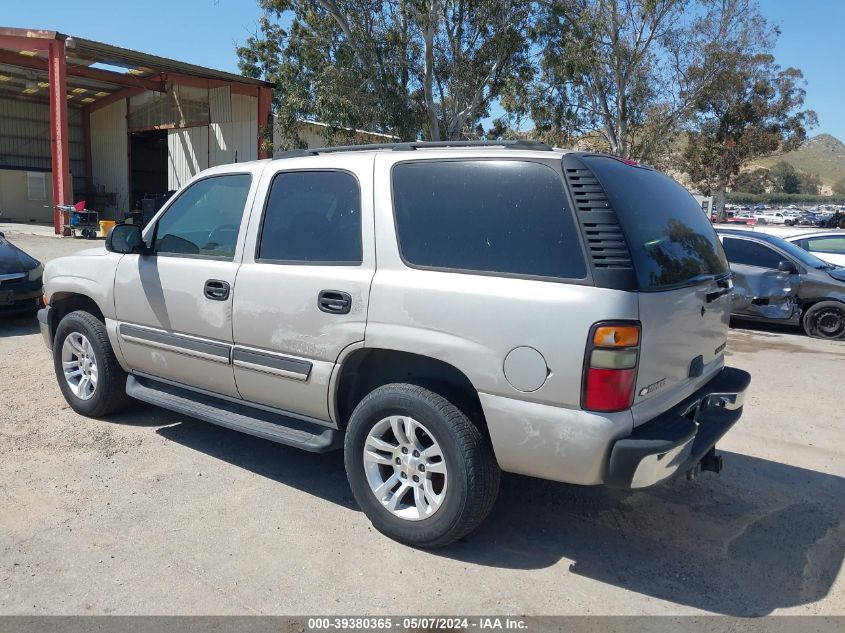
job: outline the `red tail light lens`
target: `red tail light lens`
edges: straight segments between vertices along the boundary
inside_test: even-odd
[[[587,372],[584,408],[594,411],[609,412],[624,410],[631,406],[636,377],[636,369],[617,370],[609,369],[599,369],[589,368]]]
[[[615,322],[611,323],[597,323],[591,329],[586,351],[582,396],[582,409],[600,412],[615,412],[630,408],[633,402],[639,356],[640,324],[636,322]]]

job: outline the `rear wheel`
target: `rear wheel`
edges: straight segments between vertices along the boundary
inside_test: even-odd
[[[845,304],[835,301],[822,301],[811,306],[806,312],[803,318],[803,327],[808,336],[827,339],[838,339],[845,338]]]
[[[345,459],[347,475],[356,501],[377,529],[395,540],[417,547],[443,547],[468,534],[482,522],[492,508],[498,491],[500,473],[488,440],[463,412],[439,394],[417,385],[395,383],[379,387],[361,401],[351,416],[345,439]]]
[[[53,345],[54,367],[61,391],[71,408],[78,413],[92,417],[99,417],[113,413],[124,407],[128,400],[125,390],[126,376],[113,353],[104,324],[91,314],[83,311],[74,311],[65,316],[58,325]]]

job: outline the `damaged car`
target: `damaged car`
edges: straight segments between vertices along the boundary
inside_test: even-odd
[[[759,321],[800,325],[808,336],[827,339],[845,339],[845,268],[824,261],[794,244],[772,235],[740,230],[717,230],[733,274],[734,286],[732,296],[731,315],[738,318]]]

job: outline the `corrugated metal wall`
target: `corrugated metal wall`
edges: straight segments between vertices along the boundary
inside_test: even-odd
[[[211,121],[209,126],[172,130],[168,132],[169,165],[168,170],[168,185],[170,189],[177,189],[200,171],[208,167],[257,159],[257,98],[248,96],[231,94],[229,88],[209,90]]]
[[[0,99],[0,168],[20,168],[38,170],[51,170],[50,126],[49,105],[22,100]],[[69,142],[70,168],[73,179],[74,191],[80,195],[85,191],[85,159],[81,109],[69,107],[68,111],[69,121]]]
[[[208,126],[168,130],[168,187],[173,190],[178,189],[200,171],[208,167],[208,152],[209,130]]]
[[[90,122],[93,184],[99,190],[116,194],[117,204],[116,208],[100,209],[101,213],[105,212],[107,217],[116,217],[112,214],[117,213],[117,217],[122,218],[124,213],[130,210],[128,174],[128,139],[126,113],[126,100],[120,100],[92,113]]]

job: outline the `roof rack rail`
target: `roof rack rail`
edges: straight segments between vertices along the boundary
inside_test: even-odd
[[[338,146],[309,149],[298,149],[281,151],[274,154],[274,159],[280,159],[318,155],[328,153],[380,150],[403,151],[414,151],[418,149],[441,148],[466,148],[489,147],[502,147],[510,149],[552,151],[552,147],[536,140],[501,140],[491,141],[420,141],[374,144],[369,144]]]

